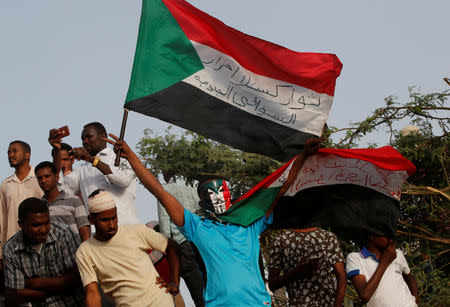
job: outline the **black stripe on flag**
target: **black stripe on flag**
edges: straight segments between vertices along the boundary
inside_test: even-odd
[[[198,133],[204,136],[247,152],[259,153],[281,161],[287,161],[302,150],[307,139],[315,136],[311,134],[302,132],[276,123],[251,114],[218,99],[185,82],[179,82],[170,87],[157,93],[129,102],[124,106],[133,111],[157,118],[170,123]]]

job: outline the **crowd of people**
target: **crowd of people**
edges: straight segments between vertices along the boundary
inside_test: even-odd
[[[82,147],[73,148],[61,141],[65,129],[52,129],[49,134],[52,161],[43,161],[34,167],[30,165],[31,148],[25,141],[14,140],[8,146],[8,160],[15,173],[3,181],[0,190],[0,219],[2,296],[5,306],[181,306],[184,302],[173,298],[179,296],[180,275],[185,281],[196,306],[268,306],[272,304],[269,292],[285,287],[290,306],[342,306],[348,279],[352,282],[361,300],[372,306],[416,306],[418,302],[418,289],[404,256],[396,247],[392,238],[370,232],[361,250],[344,257],[336,235],[313,225],[283,231],[274,239],[268,263],[268,290],[260,268],[260,234],[269,227],[273,219],[272,213],[268,213],[247,227],[224,222],[219,217],[231,207],[230,192],[224,178],[211,177],[199,182],[196,189],[177,183],[170,174],[163,174],[166,184],[162,185],[125,142],[112,135],[108,138],[105,127],[100,123],[95,122],[85,125],[81,134]],[[140,223],[134,202],[138,180],[158,201],[159,231]],[[115,152],[120,152],[121,166],[114,166]],[[73,168],[74,159],[84,161],[82,165]],[[158,251],[162,256],[155,260],[150,254]]]

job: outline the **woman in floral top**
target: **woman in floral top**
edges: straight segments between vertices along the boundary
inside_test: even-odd
[[[287,289],[290,306],[342,306],[346,287],[346,280],[344,263],[345,261],[338,241],[336,235],[331,232],[315,227],[299,229],[289,229],[283,232],[275,238],[269,260],[269,286],[271,290],[275,290],[285,286]]]

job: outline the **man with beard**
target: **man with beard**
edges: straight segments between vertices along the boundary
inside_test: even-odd
[[[89,215],[89,220],[95,227],[96,231],[95,235],[81,245],[76,254],[76,258],[83,283],[86,290],[86,307],[101,307],[101,298],[98,289],[99,283],[105,293],[113,297],[116,306],[123,307],[127,306],[132,307],[137,306],[148,307],[152,306],[159,307],[173,307],[173,299],[170,294],[177,294],[179,285],[179,270],[178,247],[176,242],[149,228],[142,224],[132,225],[119,225],[115,201],[108,192],[98,190],[93,192],[88,201]],[[166,290],[158,284],[158,275],[148,254],[148,250],[156,250],[166,254],[171,271]]]
[[[95,190],[100,189],[107,191],[111,194],[116,204],[118,217],[121,224],[134,224],[139,223],[134,202],[137,186],[137,182],[134,172],[128,167],[126,162],[118,167],[114,167],[115,154],[112,149],[108,148],[104,139],[107,135],[105,127],[100,122],[93,122],[84,126],[81,136],[83,147],[73,148],[71,152],[75,159],[87,162],[63,177],[63,190],[75,195],[81,193],[82,199],[85,205],[87,204],[89,195]],[[59,129],[52,129],[50,132],[49,141],[55,150],[54,161],[59,173],[61,166],[61,156],[59,153],[61,149],[61,138],[57,136],[62,133]]]
[[[1,208],[0,213],[1,239],[0,258],[2,258],[2,251],[6,241],[14,235],[20,229],[17,223],[18,217],[18,208],[20,203],[25,199],[31,197],[41,198],[43,193],[38,184],[35,174],[34,169],[30,164],[31,149],[28,143],[22,141],[16,140],[9,144],[8,153],[8,159],[10,166],[15,169],[15,173],[11,176],[7,178],[2,182],[0,190],[0,204]]]

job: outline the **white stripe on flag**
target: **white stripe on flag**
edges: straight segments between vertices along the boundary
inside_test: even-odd
[[[191,41],[197,52],[205,68],[188,77],[183,81],[239,109],[290,128],[315,135],[320,135],[324,124],[328,117],[333,97],[325,94],[321,94],[303,87],[256,74],[246,69],[231,57],[208,46]]]
[[[327,185],[346,184],[353,184],[363,186],[377,191],[393,198],[399,200],[404,182],[408,176],[407,171],[393,171],[380,168],[370,162],[358,159],[344,158],[333,155],[315,155],[309,157],[304,163],[294,182],[284,195],[287,196],[292,196],[302,190],[309,188]]]

